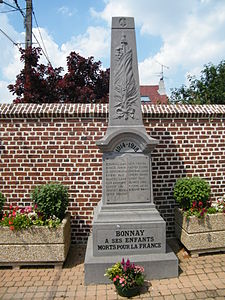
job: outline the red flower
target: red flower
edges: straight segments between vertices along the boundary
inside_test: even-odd
[[[130,261],[128,257],[126,264],[126,267],[129,268],[130,266]]]
[[[13,223],[13,221],[9,220],[9,225],[12,225]]]
[[[12,230],[14,230],[14,226],[10,226],[10,228],[9,226],[10,230],[14,231]]]
[[[199,203],[199,207],[202,207],[203,204],[200,200]]]

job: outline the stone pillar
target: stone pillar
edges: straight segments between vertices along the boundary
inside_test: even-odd
[[[178,262],[174,253],[166,247],[166,224],[155,207],[153,200],[152,181],[151,153],[159,142],[147,135],[142,119],[138,72],[134,23],[134,19],[129,17],[113,17],[112,22],[111,55],[109,108],[109,124],[106,134],[97,144],[103,154],[102,195],[102,199],[94,212],[92,235],[89,237],[85,260],[85,283],[104,283],[108,281],[104,275],[106,268],[119,261],[124,257],[145,267],[146,279],[174,277],[178,275]]]

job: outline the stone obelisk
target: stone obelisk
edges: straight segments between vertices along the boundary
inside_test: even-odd
[[[104,276],[106,268],[119,261],[124,257],[145,267],[146,279],[174,277],[178,275],[178,261],[175,255],[166,245],[166,224],[155,207],[153,200],[152,181],[151,153],[159,142],[147,135],[142,118],[136,46],[134,23],[134,19],[130,17],[112,17],[111,47],[110,85],[109,104],[109,123],[106,134],[97,144],[103,154],[102,195],[102,199],[94,212],[92,233],[88,240],[85,261],[85,283],[104,283],[108,281]]]

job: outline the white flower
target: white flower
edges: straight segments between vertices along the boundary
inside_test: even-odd
[[[29,214],[28,212],[28,217],[31,218],[34,216],[35,218],[37,216],[36,212],[30,212]]]

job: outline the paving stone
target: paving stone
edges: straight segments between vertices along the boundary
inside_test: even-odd
[[[224,289],[221,289],[217,290],[218,296],[225,296],[225,286]]]
[[[185,296],[187,300],[196,299],[196,297],[195,293],[186,293]]]
[[[173,297],[177,300],[186,300],[186,297],[184,295],[180,294],[176,295]]]
[[[173,289],[175,290],[171,290],[171,292],[173,295],[177,295],[181,293],[181,289]]]
[[[30,293],[26,292],[28,293],[24,293],[23,298],[24,299],[33,299],[34,295],[34,293]]]
[[[206,292],[198,292],[196,293],[197,299],[203,299],[207,298],[207,296]]]
[[[34,297],[38,298],[42,298],[43,299],[45,295],[45,292],[36,292],[34,295]]]
[[[117,295],[109,294],[111,295],[107,295],[107,299],[110,300],[117,300],[118,299]]]
[[[98,296],[97,294],[96,299],[97,300],[107,300],[107,296],[105,295]]]
[[[217,291],[215,290],[211,290],[213,291],[206,291],[207,298],[208,297],[216,298],[214,297],[218,296]]]
[[[18,288],[16,287],[9,287],[7,292],[10,293],[15,293],[16,292]]]
[[[14,295],[13,293],[8,293],[4,295],[4,300],[11,299],[13,299]]]
[[[161,295],[165,296],[170,295],[171,295],[171,292],[168,288],[168,286],[166,289],[162,290],[160,290]]]

